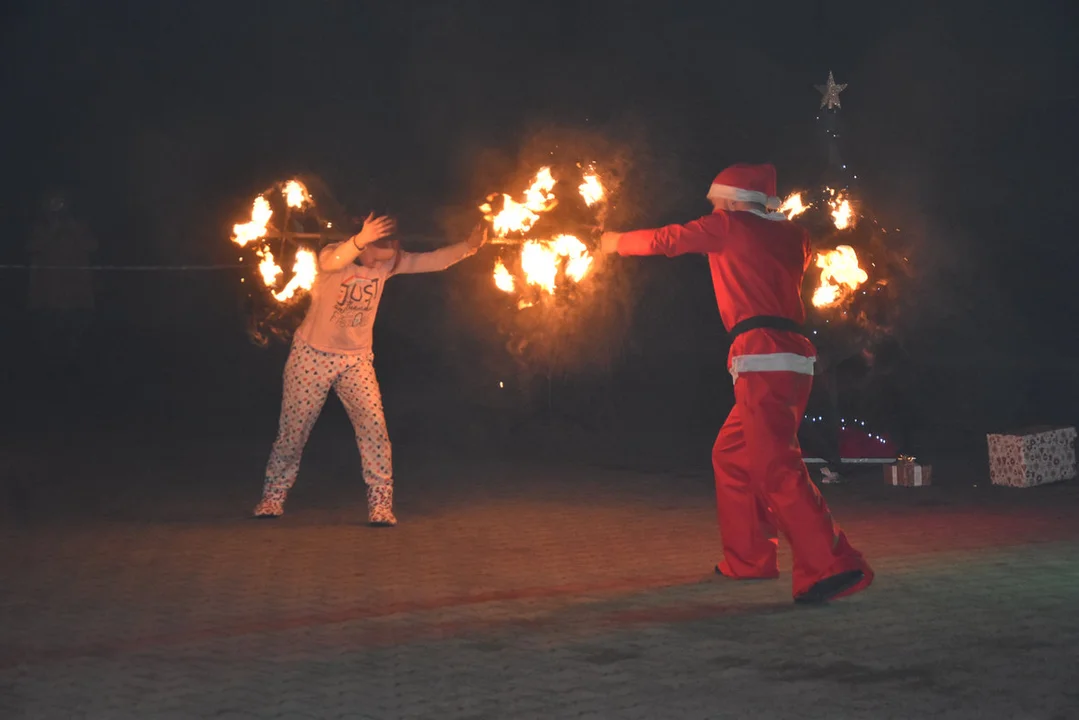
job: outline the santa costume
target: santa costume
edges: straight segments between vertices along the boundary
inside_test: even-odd
[[[872,583],[873,571],[836,523],[803,462],[797,435],[813,381],[815,349],[804,333],[805,311],[801,296],[803,278],[811,259],[809,233],[777,212],[776,177],[774,166],[737,164],[718,174],[707,195],[717,207],[713,213],[686,224],[604,236],[604,250],[625,256],[705,254],[708,258],[721,317],[732,339],[728,367],[734,383],[735,404],[719,434],[712,453],[723,558],[715,571],[731,579],[761,579],[778,577],[776,528],[787,538],[793,553],[793,593],[797,602],[822,602],[858,592]],[[743,210],[728,210],[732,200]]]

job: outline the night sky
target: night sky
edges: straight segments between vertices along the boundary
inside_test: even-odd
[[[773,161],[779,168],[781,192],[814,182],[822,168],[816,119],[819,85],[831,70],[842,84],[843,148],[875,210],[919,238],[918,316],[927,337],[952,341],[947,354],[1004,355],[1033,363],[1070,364],[1079,348],[1070,327],[1078,307],[1070,285],[1079,254],[1070,207],[1079,190],[1075,130],[1079,113],[1075,8],[1059,2],[774,2],[770,3],[504,2],[73,2],[7,2],[3,16],[2,215],[7,230],[0,260],[19,263],[26,231],[46,191],[62,187],[101,243],[98,260],[123,264],[229,261],[228,229],[256,191],[295,172],[317,172],[353,212],[384,208],[398,215],[405,233],[442,234],[449,216],[471,207],[516,167],[519,150],[539,131],[586,129],[625,144],[635,163],[627,181],[639,203],[633,214],[640,225],[686,220],[708,210],[702,198],[715,172],[733,161]],[[701,263],[685,270],[706,307],[684,332],[722,335]]]

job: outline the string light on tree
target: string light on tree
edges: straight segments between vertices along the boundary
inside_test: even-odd
[[[885,231],[871,215],[855,185],[859,177],[841,151],[839,138],[846,134],[841,129],[841,93],[848,88],[847,83],[837,83],[833,72],[828,71],[826,84],[814,86],[820,94],[820,108],[815,112],[825,169],[818,188],[805,190],[788,198],[781,209],[790,219],[808,224],[813,229],[817,251],[814,263],[820,274],[810,297],[810,334],[822,355],[830,358],[828,373],[856,347],[870,348],[871,338],[891,333],[890,314],[881,308],[894,306],[870,298],[888,297],[894,290],[879,294],[891,285],[889,264],[879,266],[873,260],[889,259],[897,252],[884,244]],[[895,448],[888,434],[873,428],[866,421],[843,419],[836,401],[832,400],[828,416],[811,411],[804,419],[808,426],[826,425],[830,436],[833,432],[841,446],[835,450],[842,457],[878,457],[877,453],[894,457]]]

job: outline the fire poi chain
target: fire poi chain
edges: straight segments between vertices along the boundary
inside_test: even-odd
[[[285,272],[277,262],[268,243],[269,239],[285,237],[285,233],[271,224],[274,213],[267,196],[274,194],[272,189],[256,197],[253,203],[250,221],[234,225],[232,241],[242,248],[257,242],[254,251],[260,261],[258,268],[264,283],[276,301],[285,302],[297,297],[297,293],[309,291],[317,274],[317,258],[314,252],[306,248],[297,250],[291,276],[281,290],[275,290]],[[286,220],[284,227],[288,227],[288,215],[294,210],[302,212],[313,208],[314,202],[304,185],[295,179],[280,186],[280,194],[284,201]],[[327,228],[331,227],[330,223],[325,223]]]
[[[494,194],[479,208],[495,233],[495,244],[520,244],[519,269],[524,284],[538,289],[541,295],[553,296],[559,286],[560,276],[575,284],[581,282],[592,270],[594,259],[584,242],[573,234],[559,234],[549,238],[526,238],[540,217],[554,208],[558,202],[553,191],[557,183],[549,167],[542,167],[520,201],[503,192]],[[578,192],[588,208],[592,208],[606,202],[606,190],[593,166],[584,169]],[[507,294],[518,294],[522,289],[518,277],[512,272],[503,259],[499,257],[493,270],[493,280],[496,287]],[[535,304],[534,300],[519,298],[518,309],[530,307]],[[501,199],[501,207],[496,213],[492,203]],[[508,240],[511,235],[519,236],[519,240]]]
[[[520,202],[505,193],[492,195],[480,209],[496,234],[494,244],[520,244],[518,262],[522,283],[548,295],[554,294],[563,278],[573,283],[581,282],[593,268],[594,259],[585,243],[576,236],[562,233],[549,238],[525,238],[542,215],[556,207],[558,202],[553,192],[557,182],[548,166],[538,172]],[[286,229],[289,215],[292,211],[305,212],[314,208],[314,201],[305,186],[297,180],[289,180],[259,195],[253,200],[250,221],[234,225],[232,241],[241,247],[254,247],[260,277],[274,299],[282,304],[297,298],[311,289],[318,271],[316,254],[308,248],[298,248],[292,272],[285,284],[280,286],[285,274],[268,242],[273,239],[307,237],[305,233],[289,233],[271,223],[275,214],[270,198],[283,199]],[[597,172],[590,166],[584,170],[578,190],[587,207],[596,207],[606,201],[606,191]],[[499,290],[509,294],[518,294],[523,285],[499,257],[493,272],[494,283]],[[533,306],[534,300],[520,298],[519,308]],[[492,203],[500,198],[502,207],[495,213]]]
[[[815,265],[821,269],[820,279],[811,301],[814,306],[822,309],[836,306],[851,296],[853,292],[868,280],[868,273],[861,268],[854,248],[848,245],[840,245],[834,250],[818,252]],[[854,219],[852,206],[846,192],[825,188],[828,197],[826,201],[836,230],[843,230],[853,227]],[[779,212],[785,213],[790,220],[813,207],[813,203],[805,204],[801,193],[793,193],[780,205]]]
[[[524,286],[535,288],[541,297],[555,295],[561,282],[580,283],[593,269],[594,259],[586,244],[575,235],[559,234],[549,238],[527,238],[538,220],[559,204],[553,192],[557,182],[548,166],[539,170],[519,201],[504,193],[493,194],[480,208],[495,233],[494,244],[519,244],[518,274],[513,273],[503,258],[497,259],[491,276],[497,289],[508,294],[521,294]],[[314,201],[305,186],[297,180],[289,180],[257,196],[252,205],[251,220],[234,225],[232,241],[241,247],[255,246],[254,252],[259,261],[258,270],[264,284],[277,302],[285,303],[310,290],[317,274],[317,255],[306,247],[297,250],[291,274],[282,287],[281,282],[285,274],[268,244],[271,239],[282,238],[287,234],[271,223],[275,213],[268,198],[277,195],[284,201],[286,219],[292,211],[306,212],[314,207]],[[815,264],[822,272],[811,301],[816,308],[825,309],[839,305],[868,280],[868,274],[860,265],[854,247],[842,244],[834,250],[818,252]],[[850,200],[845,192],[826,188],[827,205],[835,227],[840,231],[854,226],[854,216]],[[578,192],[588,208],[594,208],[607,201],[607,194],[598,173],[590,166],[584,170]],[[778,209],[792,219],[812,208],[814,203],[806,203],[802,193],[792,193]],[[537,300],[519,297],[518,309],[532,307]],[[492,203],[499,199],[502,206],[496,213]]]

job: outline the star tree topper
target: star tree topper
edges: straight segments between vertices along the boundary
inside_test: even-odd
[[[820,108],[826,107],[830,110],[841,107],[839,93],[846,89],[847,84],[843,84],[839,85],[835,83],[833,74],[830,70],[826,85],[816,85],[815,88],[822,94],[822,98]]]

